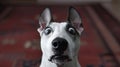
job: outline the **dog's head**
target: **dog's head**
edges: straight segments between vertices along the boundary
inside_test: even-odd
[[[41,48],[43,53],[43,57],[44,55],[48,61],[55,63],[60,65],[66,62],[72,61],[74,57],[76,57],[78,53],[80,44],[80,38],[79,38],[83,30],[83,28],[82,24],[81,19],[78,13],[74,8],[70,8],[69,11],[68,20],[63,22],[54,22],[52,19],[51,13],[49,8],[46,8],[42,13],[39,19],[40,28],[38,28],[38,32],[40,33],[41,39]]]

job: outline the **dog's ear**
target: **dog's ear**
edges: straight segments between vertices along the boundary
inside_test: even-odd
[[[84,29],[83,27],[81,18],[78,12],[72,7],[69,8],[69,9],[68,22],[74,26],[78,32],[80,35]]]
[[[39,23],[40,25],[45,24],[46,26],[49,25],[49,24],[51,20],[51,13],[49,8],[46,8],[41,14],[39,19]]]
[[[41,14],[39,19],[39,23],[40,27],[38,30],[38,32],[42,32],[40,31],[43,30],[46,26],[50,24],[51,20],[52,16],[51,18],[51,13],[49,8],[46,8]]]

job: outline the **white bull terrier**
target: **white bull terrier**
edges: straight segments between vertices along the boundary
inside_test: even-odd
[[[83,28],[82,24],[81,19],[78,13],[75,9],[71,7],[70,9],[69,7],[69,13],[68,20],[63,22],[56,22],[52,21],[52,18],[51,13],[49,8],[46,8],[42,13],[39,19],[40,28],[38,28],[38,32],[40,33],[41,39],[41,48],[43,55],[42,54],[42,59],[40,67],[81,67],[78,61],[78,55],[80,44],[80,36],[83,30]]]

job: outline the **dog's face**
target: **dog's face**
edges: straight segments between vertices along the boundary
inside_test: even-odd
[[[66,62],[72,61],[75,56],[77,56],[79,50],[80,42],[80,38],[79,38],[83,30],[83,25],[82,27],[81,19],[79,15],[75,9],[74,8],[70,8],[69,11],[69,13],[68,20],[64,22],[55,22],[51,21],[52,17],[51,19],[51,14],[49,9],[47,8],[46,8],[41,15],[39,20],[40,28],[38,28],[38,32],[40,33],[41,39],[41,47],[43,54],[43,56],[45,56],[47,60],[53,63],[59,64],[60,65],[65,63]]]

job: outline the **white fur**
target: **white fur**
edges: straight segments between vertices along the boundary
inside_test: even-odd
[[[72,8],[70,9],[69,13],[70,13],[69,17],[69,21],[66,22],[57,23],[55,22],[50,22],[51,18],[51,13],[49,9],[48,8],[44,10],[40,17],[39,24],[40,24],[40,28],[38,30],[39,34],[40,32],[41,39],[40,44],[41,42],[41,48],[43,55],[42,54],[42,59],[40,67],[81,67],[78,61],[78,54],[80,45],[80,41],[79,39],[81,38],[79,38],[81,34],[82,30],[83,32],[83,27],[80,27],[81,21],[80,17],[76,10]],[[49,60],[52,55],[54,55],[54,52],[52,50],[52,44],[51,44],[54,39],[58,37],[60,37],[66,39],[68,43],[68,47],[64,53],[66,55],[68,55],[71,60],[72,61],[66,62],[64,62],[64,64],[60,66],[55,63],[50,62]],[[74,35],[74,36],[69,34],[65,29],[66,29],[66,26],[68,22],[69,22],[70,20],[71,22],[71,23],[76,29],[79,34],[80,35]],[[44,27],[43,25],[44,23],[47,27],[49,25],[53,30],[53,32],[48,35],[45,35],[43,31],[44,31]],[[73,25],[76,24],[77,24],[77,27]]]
[[[41,32],[41,48],[43,52],[42,61],[41,66],[39,67],[58,67],[56,64],[49,61],[47,60],[51,57],[50,56],[54,55],[53,51],[51,50],[52,48],[52,44],[51,43],[53,40],[54,39],[57,37],[59,37],[63,38],[67,40],[69,44],[67,51],[67,53],[72,60],[72,61],[66,63],[61,67],[80,67],[78,60],[78,56],[77,58],[80,44],[79,37],[77,37],[75,41],[72,40],[70,34],[69,36],[65,29],[67,23],[65,22],[61,22],[63,23],[52,23],[51,22],[50,27],[52,27],[53,30],[54,28],[54,32],[47,36],[45,34],[44,35],[42,30]]]

